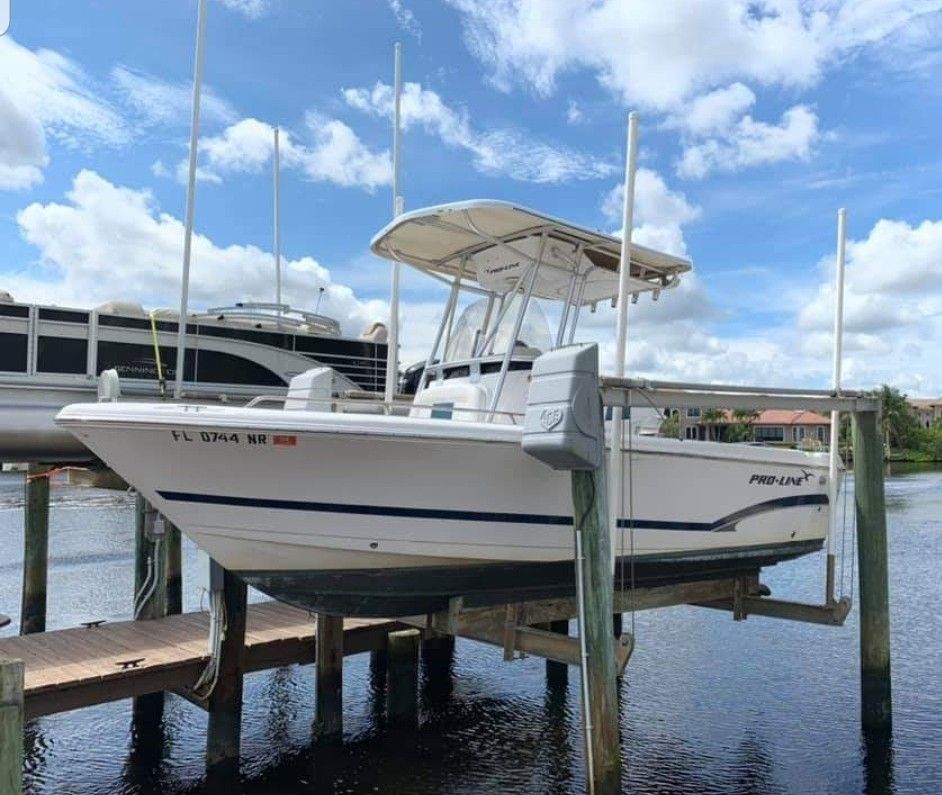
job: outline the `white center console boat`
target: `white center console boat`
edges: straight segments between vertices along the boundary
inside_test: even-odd
[[[451,285],[448,302],[407,414],[380,402],[351,414],[342,400],[307,408],[293,400],[286,408],[198,406],[116,402],[64,407],[56,420],[125,478],[217,561],[275,598],[318,611],[351,615],[390,616],[444,610],[450,598],[461,595],[469,606],[572,594],[573,519],[568,473],[552,471],[521,450],[521,425],[532,364],[541,351],[574,341],[582,309],[617,295],[620,240],[504,202],[477,201],[429,208],[402,215],[378,234],[371,245],[377,255],[402,262]],[[754,572],[757,568],[819,549],[828,527],[827,456],[797,451],[644,436],[628,431],[622,489],[633,513],[618,517],[616,553],[633,556],[630,571],[637,586]],[[669,290],[690,267],[688,261],[633,245],[630,279],[632,293]],[[537,309],[537,301],[555,302],[559,322],[551,335]],[[478,297],[458,317],[461,293]]]

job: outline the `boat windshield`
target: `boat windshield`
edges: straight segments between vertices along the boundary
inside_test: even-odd
[[[493,334],[494,325],[500,313],[499,301],[494,303],[489,320],[489,328],[484,332],[483,325],[487,316],[488,299],[481,299],[467,306],[455,323],[445,356],[445,361],[460,361],[474,358],[477,346],[477,356],[501,355],[505,353],[511,344],[522,350],[536,350],[541,353],[552,349],[552,338],[549,323],[538,301],[531,300],[516,340],[510,340],[522,299],[518,293],[510,299],[510,306],[504,311],[496,333],[482,352],[481,343]]]

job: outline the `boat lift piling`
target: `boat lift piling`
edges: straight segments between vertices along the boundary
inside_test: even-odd
[[[177,615],[183,613],[182,584],[182,537],[179,529],[165,518],[166,528],[166,538],[165,542],[166,554],[166,615]]]
[[[24,552],[20,631],[22,635],[44,632],[46,627],[48,552],[49,525],[50,467],[42,464],[30,463],[27,470],[25,484],[24,527]]]
[[[853,434],[855,483],[855,507],[858,531],[857,551],[859,575],[861,721],[865,732],[892,732],[892,718],[889,598],[887,554],[887,534],[884,487],[883,453],[878,411],[866,411],[852,415]]]
[[[206,702],[208,717],[206,744],[206,768],[208,777],[223,780],[235,779],[238,775],[241,737],[241,717],[243,698],[243,673],[245,669],[245,642],[247,615],[247,586],[243,580],[212,561],[210,565],[216,569],[216,578],[221,579],[223,614],[223,633],[212,690]]]
[[[316,683],[314,733],[315,739],[323,741],[340,741],[343,731],[342,704],[343,618],[325,614],[316,614]]]
[[[621,763],[615,656],[612,638],[613,594],[614,588],[605,466],[595,470],[572,470],[571,477],[575,517],[584,516],[586,520],[576,529],[577,545],[577,597],[580,609],[579,630],[583,663],[583,716],[587,750],[588,792],[592,795],[617,795],[621,790]]]
[[[20,795],[22,791],[24,701],[24,665],[22,661],[0,657],[0,791],[6,795]]]
[[[419,629],[405,629],[389,633],[388,641],[387,686],[387,718],[391,725],[408,725],[415,724],[417,720],[419,646],[421,633]]]

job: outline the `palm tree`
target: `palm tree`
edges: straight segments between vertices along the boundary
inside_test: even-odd
[[[701,415],[701,422],[705,425],[707,433],[707,440],[715,440],[718,435],[716,426],[726,419],[726,413],[721,409],[711,408],[703,411]]]
[[[733,442],[751,441],[755,439],[755,431],[753,425],[760,415],[760,411],[747,409],[737,409],[732,412],[733,417],[737,422],[729,428],[727,440]]]

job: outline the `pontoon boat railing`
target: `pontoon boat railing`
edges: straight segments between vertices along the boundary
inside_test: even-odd
[[[297,328],[307,325],[330,335],[340,335],[341,327],[338,321],[330,317],[293,308],[289,304],[267,303],[237,303],[232,306],[210,308],[193,316],[197,319],[226,319],[263,320]]]

